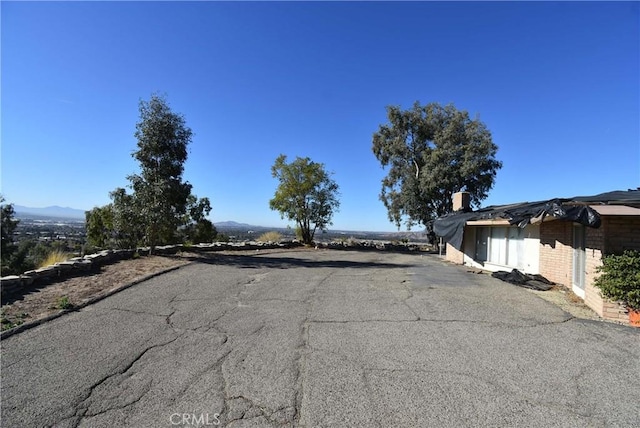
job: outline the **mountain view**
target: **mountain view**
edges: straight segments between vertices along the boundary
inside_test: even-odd
[[[17,217],[22,217],[32,215],[43,217],[49,217],[73,219],[85,219],[85,211],[83,210],[66,207],[52,206],[41,208],[35,208],[18,205],[14,205],[14,209]]]

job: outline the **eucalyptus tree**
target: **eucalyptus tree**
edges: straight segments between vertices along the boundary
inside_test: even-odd
[[[164,98],[153,94],[149,101],[141,101],[139,105],[140,119],[136,126],[137,149],[132,155],[140,164],[141,172],[128,177],[135,196],[135,204],[143,226],[146,243],[152,251],[159,242],[167,243],[173,240],[178,226],[186,212],[188,198],[191,193],[192,185],[182,180],[184,165],[188,154],[187,149],[192,137],[192,131],[186,124],[184,117],[172,111]]]
[[[311,161],[308,157],[302,158],[298,157],[293,161],[287,164],[285,155],[279,155],[271,169],[273,177],[278,179],[279,183],[274,196],[269,202],[270,209],[279,211],[282,217],[295,222],[303,243],[307,245],[311,244],[317,230],[326,230],[327,226],[331,225],[332,216],[338,209],[340,204],[338,198],[338,186],[325,169],[324,164]]]
[[[0,195],[0,212],[1,234],[0,252],[1,264],[0,270],[2,276],[10,270],[10,259],[17,247],[14,245],[13,235],[20,221],[15,219],[15,213],[13,204],[5,204],[5,199],[3,195]]]
[[[467,111],[459,111],[452,104],[443,106],[433,102],[422,107],[417,101],[409,110],[403,110],[396,106],[387,106],[388,123],[380,125],[378,131],[373,134],[373,153],[388,173],[382,181],[381,199],[388,211],[388,216],[399,228],[403,220],[408,228],[416,224],[428,226],[432,220],[452,211],[452,195],[460,190],[469,192],[472,205],[477,207],[493,186],[497,172],[503,164],[495,158],[498,148],[493,142],[491,134],[484,123],[477,118],[471,119]]]
[[[193,133],[187,125],[183,116],[172,111],[164,97],[157,95],[152,95],[149,101],[141,100],[139,106],[139,120],[136,125],[137,148],[131,155],[140,163],[140,172],[127,177],[132,193],[127,193],[125,188],[118,188],[109,194],[113,202],[103,207],[95,208],[87,213],[87,226],[90,243],[122,248],[133,248],[140,245],[149,246],[151,253],[157,245],[177,242],[184,236],[179,229],[193,227],[198,231],[197,239],[203,239],[215,236],[215,229],[205,217],[212,210],[208,198],[199,199],[191,194],[192,185],[183,180],[184,165],[187,159],[188,149]]]
[[[85,223],[87,242],[91,247],[100,248],[107,248],[111,247],[115,238],[114,233],[114,204],[108,204],[103,206],[94,208],[85,212]]]
[[[187,212],[184,218],[183,223],[182,234],[186,242],[195,243],[212,242],[217,236],[217,230],[211,221],[206,218],[209,214],[211,210],[210,200],[206,197],[198,198],[194,195],[189,195],[187,202]]]

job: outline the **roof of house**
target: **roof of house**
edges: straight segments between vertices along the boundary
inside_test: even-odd
[[[602,216],[640,216],[640,208],[637,208],[625,205],[590,205],[596,212]]]
[[[630,189],[626,191],[613,191],[591,196],[578,196],[570,199],[577,202],[594,203],[598,203],[611,205],[640,204],[640,188],[636,189]]]
[[[571,221],[595,228],[599,227],[601,222],[599,212],[600,208],[609,205],[627,205],[640,207],[640,189],[635,190],[609,192],[591,196],[582,196],[571,198],[557,198],[545,201],[531,202],[486,207],[475,211],[457,212],[443,216],[435,220],[433,224],[434,232],[456,248],[461,249],[465,223],[471,221],[497,219],[507,220],[509,224],[524,227],[532,223],[542,222],[548,216],[552,217],[557,220]],[[623,215],[613,213],[621,210],[605,209],[602,215]],[[626,211],[628,215],[634,215]]]

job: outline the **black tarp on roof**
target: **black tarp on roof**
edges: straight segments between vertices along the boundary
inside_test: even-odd
[[[618,204],[616,205],[625,204],[640,204],[640,187],[639,189],[623,191],[613,191],[591,196],[579,196],[570,199],[577,202],[597,204]]]
[[[585,203],[589,202],[604,203],[604,198],[600,201],[589,199],[589,197],[580,197],[581,201],[576,198],[566,199],[554,199],[546,201],[530,202],[515,204],[489,207],[470,212],[457,212],[446,215],[435,220],[433,224],[434,233],[459,250],[461,250],[465,224],[469,221],[495,219],[505,219],[512,225],[517,225],[523,228],[530,224],[532,219],[543,220],[548,216],[553,216],[554,219],[575,222],[597,229],[601,223],[599,214]],[[595,198],[602,196],[598,194]]]

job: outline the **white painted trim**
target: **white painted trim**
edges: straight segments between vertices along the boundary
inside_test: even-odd
[[[466,224],[468,226],[511,226],[511,224],[508,220],[504,219],[486,219],[484,220],[477,220],[467,221]]]
[[[586,300],[586,290],[579,287],[575,285],[572,285],[572,290],[576,295],[584,300],[585,298]]]

